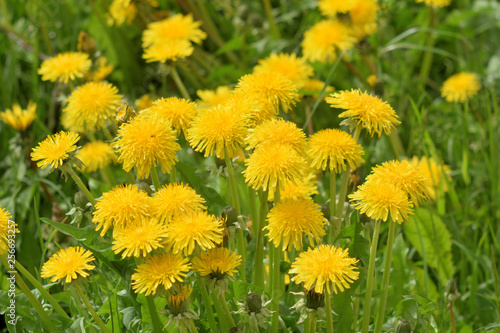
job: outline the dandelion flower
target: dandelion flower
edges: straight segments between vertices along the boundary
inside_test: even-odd
[[[481,84],[477,75],[473,73],[467,72],[463,72],[451,76],[444,82],[441,89],[441,93],[442,97],[446,99],[447,102],[458,102],[463,103],[469,99],[477,94],[481,87]]]
[[[302,249],[302,238],[307,235],[311,244],[314,244],[314,238],[317,242],[325,233],[324,226],[326,222],[318,205],[311,198],[299,198],[295,199],[285,199],[273,207],[268,214],[267,218],[268,224],[264,229],[267,230],[267,236],[277,249],[282,244],[283,251],[290,250],[294,247],[297,251]]]
[[[198,103],[199,106],[206,107],[215,106],[222,103],[226,100],[231,97],[232,93],[232,88],[229,86],[220,86],[213,90],[197,90],[197,95],[199,96],[200,100]]]
[[[106,82],[89,82],[77,88],[68,98],[66,107],[63,110],[62,119],[62,123],[65,128],[75,132],[93,132],[97,129],[102,128],[106,126],[106,120],[112,120],[115,114],[116,109],[120,104],[121,98],[116,87]]]
[[[183,315],[189,320],[194,318],[190,318],[193,314],[197,318],[196,313],[190,313],[186,317],[186,313],[194,310],[188,310],[187,307],[189,303],[188,300],[192,293],[193,289],[191,285],[182,286],[180,292],[169,295],[168,300],[168,307],[170,311],[174,318],[172,319],[179,321],[179,317]]]
[[[110,75],[114,68],[113,64],[109,64],[107,58],[103,56],[100,56],[96,62],[96,67],[94,71],[90,74],[90,80],[95,81],[101,81],[103,80]]]
[[[114,238],[112,250],[117,254],[123,251],[122,258],[134,256],[135,257],[145,256],[153,250],[163,247],[162,242],[167,235],[165,225],[153,218],[139,220],[132,223],[128,223],[124,228],[119,228],[114,235]]]
[[[429,180],[421,173],[419,168],[415,166],[408,161],[403,160],[401,161],[391,161],[383,163],[381,166],[376,166],[371,174],[367,177],[366,182],[376,182],[391,183],[399,188],[408,195],[414,204],[418,206],[419,201],[428,199],[428,194]]]
[[[208,250],[205,254],[205,252],[200,253],[199,256],[194,257],[192,261],[194,270],[200,273],[200,276],[209,276],[214,279],[222,279],[226,276],[233,276],[237,272],[236,268],[241,264],[241,256],[235,252],[231,252],[228,248],[220,247],[222,248],[215,248]]]
[[[194,150],[200,152],[204,151],[204,156],[210,156],[215,152],[216,157],[224,159],[226,150],[230,158],[237,156],[247,134],[247,128],[249,124],[249,115],[240,112],[230,105],[218,105],[199,114],[195,119],[191,127],[188,131],[187,139]]]
[[[322,15],[326,16],[330,18],[336,18],[337,14],[342,13],[346,13],[353,8],[356,2],[355,0],[348,0],[344,1],[334,0],[318,0],[318,7]]]
[[[97,199],[96,209],[93,214],[93,223],[97,224],[96,231],[102,228],[101,235],[102,237],[111,226],[121,228],[125,228],[129,223],[141,221],[150,215],[150,199],[146,192],[139,190],[135,185],[120,185],[107,192],[103,193],[102,198]]]
[[[12,217],[10,213],[6,210],[5,209],[0,207],[0,255],[2,255],[8,251],[9,247],[8,248],[9,238],[8,236],[10,231],[18,232],[17,228],[16,230],[12,229],[12,225],[16,226],[13,222],[9,222],[10,218]]]
[[[285,182],[283,189],[284,190],[280,190],[280,196],[282,200],[289,199],[295,199],[308,197],[318,193],[318,184],[317,176],[313,172],[309,172],[303,177],[295,180],[295,185],[292,181]],[[269,201],[273,201],[275,188],[270,188],[268,197]]]
[[[410,163],[419,168],[421,174],[428,180],[427,184],[428,184],[427,190],[429,197],[435,200],[438,194],[438,189],[442,187],[444,193],[448,191],[448,187],[446,179],[451,182],[451,178],[449,177],[450,171],[450,167],[441,163],[437,163],[433,158],[422,157],[420,160],[418,157],[414,156]]]
[[[325,63],[336,59],[338,51],[343,51],[353,47],[355,40],[352,34],[352,30],[345,24],[337,21],[323,20],[316,24],[304,33],[304,39],[302,43],[304,57],[312,61],[319,61]]]
[[[275,116],[274,109],[270,104],[266,102],[264,107],[261,101],[256,100],[253,96],[242,91],[232,92],[232,95],[220,103],[218,104],[220,105],[231,108],[237,113],[241,114],[249,118],[248,128],[252,128],[261,123],[263,119]]]
[[[193,53],[194,49],[189,41],[185,40],[173,40],[162,43],[155,43],[145,48],[143,58],[148,62],[160,62],[164,63],[168,61],[176,61],[179,59],[185,58],[189,56]]]
[[[24,111],[17,102],[12,105],[12,109],[7,109],[3,112],[0,113],[0,120],[7,124],[16,130],[21,132],[26,130],[36,118],[36,114],[37,104],[30,101],[29,102],[27,107]]]
[[[356,0],[354,6],[348,11],[351,19],[351,27],[354,35],[360,40],[364,37],[374,34],[377,30],[377,16],[379,8],[376,0]]]
[[[163,286],[164,290],[169,290],[175,282],[182,282],[184,277],[186,276],[191,267],[187,258],[183,258],[180,254],[163,253],[148,258],[145,263],[139,265],[132,276],[132,287],[136,293],[144,293],[146,297],[151,294],[155,294],[158,287]]]
[[[155,22],[149,24],[143,35],[143,46],[148,46],[153,44],[157,44],[174,40],[186,40],[194,43],[199,44],[206,38],[206,33],[199,29],[201,22],[197,21],[195,22],[190,14],[185,16],[181,14],[177,14],[161,21]]]
[[[362,146],[358,144],[351,135],[341,130],[335,129],[325,129],[316,133],[309,138],[309,147],[308,152],[311,162],[311,167],[316,169],[325,170],[328,164],[330,172],[340,173],[342,170],[346,170],[346,161],[351,169],[357,168],[364,161],[361,157],[364,153]]]
[[[271,104],[277,115],[280,105],[284,112],[288,112],[295,105],[299,98],[297,86],[288,78],[279,73],[267,71],[245,75],[240,79],[237,87],[237,91],[241,91],[250,95],[259,101],[263,101]]]
[[[291,147],[283,144],[271,144],[269,145],[264,145],[255,150],[245,162],[247,169],[243,171],[246,183],[251,187],[257,190],[261,188],[265,191],[269,188],[275,188],[279,183],[280,189],[284,189],[284,184],[289,181],[296,183],[296,180],[301,178],[305,172],[307,166],[305,161],[301,154]]]
[[[76,156],[83,162],[82,172],[90,173],[105,168],[112,163],[116,161],[116,156],[112,148],[108,143],[101,141],[94,141],[85,144],[78,152]]]
[[[294,83],[298,88],[302,88],[307,80],[314,75],[314,70],[310,64],[308,64],[304,58],[298,57],[294,54],[278,53],[280,54],[272,54],[266,58],[258,61],[258,65],[254,67],[254,72],[276,72],[282,74]]]
[[[31,157],[33,161],[38,161],[37,166],[43,169],[49,166],[54,169],[60,167],[70,157],[69,154],[77,149],[76,143],[79,141],[80,137],[77,133],[62,131],[53,135],[50,135],[35,148],[32,149]]]
[[[314,289],[315,293],[323,293],[326,285],[326,289],[329,295],[333,286],[333,292],[343,291],[350,288],[350,284],[359,279],[359,273],[355,265],[359,260],[349,257],[348,249],[343,250],[332,245],[320,245],[317,247],[301,253],[292,265],[289,274],[298,274],[291,279],[296,283],[303,283],[306,290]]]
[[[178,253],[182,251],[188,256],[192,253],[196,244],[203,250],[211,249],[222,242],[222,235],[223,229],[222,222],[213,215],[207,214],[206,212],[198,210],[199,211],[190,212],[174,217],[167,227],[168,236],[166,240],[166,247],[169,249],[173,248],[173,253]]]
[[[132,23],[136,16],[138,11],[136,5],[130,0],[113,0],[109,7],[108,25],[112,25],[121,26],[124,22],[128,25],[132,24]]]
[[[283,144],[288,145],[300,152],[305,152],[307,144],[305,135],[301,128],[300,130],[295,123],[284,120],[280,118],[275,118],[262,122],[261,124],[250,130],[248,137],[246,138],[247,150],[253,149],[263,144]]]
[[[150,94],[146,94],[135,100],[135,103],[134,103],[138,111],[141,111],[150,108],[152,105],[153,107],[153,99],[152,99]]]
[[[89,69],[91,65],[91,61],[86,53],[78,52],[64,52],[66,53],[61,53],[56,56],[43,61],[38,71],[38,74],[42,75],[42,80],[46,81],[50,80],[52,82],[58,80],[64,83],[74,80],[77,78],[82,78]]]
[[[91,252],[81,247],[77,246],[75,247],[70,247],[66,249],[62,249],[55,253],[48,261],[43,264],[40,276],[43,278],[51,278],[50,281],[55,282],[64,279],[64,283],[69,283],[73,280],[77,279],[79,275],[85,278],[90,274],[86,270],[92,270],[96,267],[88,263],[95,260]]]
[[[368,131],[372,136],[375,132],[380,136],[383,130],[388,136],[395,125],[401,124],[397,119],[398,117],[392,107],[387,103],[374,96],[354,89],[350,91],[343,91],[334,94],[327,98],[327,102],[333,107],[347,110],[339,115],[339,118],[348,118],[342,124],[347,124],[352,128],[360,125]]]
[[[120,155],[118,159],[119,164],[123,162],[123,169],[128,172],[135,166],[138,178],[143,179],[149,177],[150,169],[159,163],[163,173],[169,173],[172,167],[178,160],[175,153],[182,148],[176,141],[176,133],[172,128],[170,123],[162,118],[155,116],[143,115],[139,115],[131,121],[121,126],[117,135],[118,139],[112,145]]]
[[[152,106],[143,113],[149,114],[153,113],[160,117],[165,119],[171,123],[173,127],[177,132],[179,136],[182,130],[186,136],[187,131],[196,115],[197,115],[196,104],[185,99],[176,97],[172,97],[168,98],[162,98],[154,101]]]
[[[152,198],[152,202],[151,204],[153,208],[154,216],[161,221],[167,222],[174,216],[181,215],[187,212],[205,209],[203,205],[205,201],[201,196],[197,194],[195,190],[188,185],[181,183],[171,183],[173,184],[164,185]]]
[[[325,86],[325,82],[317,79],[308,79],[305,84],[303,88],[303,90],[308,91],[317,91],[318,93],[316,94],[310,95],[315,99],[319,98],[319,92],[321,92]],[[325,94],[323,98],[326,98],[326,94],[329,92],[333,92],[335,89],[334,87],[327,85],[325,90]]]
[[[390,214],[391,220],[400,224],[405,220],[409,219],[408,215],[413,214],[412,208],[413,204],[409,201],[405,192],[393,184],[392,183],[376,182],[367,182],[360,186],[357,191],[349,196],[354,204],[355,208],[369,217],[376,220],[382,220],[385,222]]]
[[[421,3],[424,2],[427,6],[435,8],[439,8],[449,6],[451,2],[451,0],[416,0],[417,3]]]

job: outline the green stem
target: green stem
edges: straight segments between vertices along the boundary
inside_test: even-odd
[[[189,328],[192,333],[198,333],[198,331],[195,325],[193,320],[191,318],[188,322]]]
[[[316,331],[317,315],[317,311],[313,311],[309,313],[308,319],[306,325],[303,327],[305,328],[304,333],[315,333]]]
[[[264,261],[263,263],[264,255],[264,246],[263,233],[262,229],[265,225],[265,219],[267,212],[267,206],[268,190],[262,191],[262,195],[260,197],[260,215],[258,220],[257,233],[257,241],[256,252],[255,259],[256,257],[255,267],[256,265],[255,274],[255,285],[264,290]]]
[[[151,177],[155,190],[155,192],[157,192],[159,191],[161,187],[157,170],[155,166],[154,165],[151,169]]]
[[[230,327],[226,317],[225,312],[220,301],[217,296],[218,290],[214,290],[211,294],[212,299],[214,306],[215,306],[219,321],[220,327],[222,332],[229,332]]]
[[[272,258],[272,269],[270,266],[271,274],[272,295],[273,311],[271,325],[271,333],[277,333],[279,328],[279,311],[280,289],[280,268],[281,250],[279,247],[282,244],[278,244],[278,248],[275,245],[270,243],[269,245],[270,249],[273,253]]]
[[[185,99],[190,100],[190,96],[181,79],[174,65],[171,68],[172,79],[173,78],[182,95]]]
[[[163,331],[162,326],[163,328],[163,326],[159,318],[157,309],[154,300],[154,296],[152,295],[148,295],[150,296],[146,296],[147,304],[148,308],[151,318],[153,326],[153,332],[157,333]]]
[[[258,232],[257,227],[258,226],[257,221],[258,215],[257,211],[257,207],[255,195],[255,191],[250,187],[246,187],[248,188],[249,201],[251,210],[251,215],[253,231],[253,236],[255,237],[256,236]]]
[[[327,333],[333,333],[334,331],[333,324],[333,320],[331,302],[331,295],[327,288],[326,290],[325,288],[325,305],[326,319]]]
[[[400,159],[401,157],[405,155],[404,148],[402,144],[401,139],[398,133],[397,129],[393,129],[390,134],[389,137],[390,143],[395,155],[396,159]]]
[[[136,183],[136,179],[133,173],[131,172],[133,171],[128,171],[130,172],[126,172],[128,180],[130,184],[134,184]]]
[[[233,166],[232,161],[229,156],[227,149],[225,149],[224,154],[225,161],[228,172],[229,180],[229,185],[231,189],[232,195],[232,201],[234,208],[235,208],[238,215],[241,215],[240,203],[238,190],[236,178]]]
[[[435,25],[435,14],[434,9],[431,5],[429,8],[429,33],[428,38],[426,44],[427,51],[424,55],[422,62],[419,79],[417,91],[421,91],[425,86],[425,83],[429,73],[431,67],[433,56],[433,52],[431,52],[435,42],[434,34],[433,30]]]
[[[81,285],[80,280],[76,279],[75,281],[74,279],[74,285],[80,297],[86,306],[88,311],[89,311],[97,323],[103,333],[110,333],[108,329],[105,325],[104,323],[98,315],[83,292]]]
[[[462,158],[461,171],[463,180],[466,185],[470,185],[470,179],[468,167],[469,160],[469,156],[468,151],[469,153],[468,132],[468,121],[467,121],[469,110],[468,103],[467,100],[464,104],[463,121],[462,119],[463,125],[464,138]]]
[[[372,243],[370,251],[370,256],[367,277],[365,296],[363,307],[363,314],[362,333],[368,333],[370,320],[371,305],[373,284],[375,261],[377,249],[379,234],[380,230],[381,220],[375,220],[375,229],[373,234]]]
[[[245,281],[246,281],[246,273],[245,275],[246,269],[246,240],[244,239],[243,232],[243,221],[239,221],[241,226],[236,228],[237,238],[237,246],[238,252],[241,256],[242,260],[240,266],[239,266],[240,280]]]
[[[227,305],[227,301],[226,300],[223,292],[216,291],[216,294],[218,294],[218,297],[222,307],[225,313],[230,327],[228,328],[231,329],[236,326],[236,325],[232,316]]]
[[[204,307],[206,311],[208,318],[209,325],[212,332],[218,332],[217,326],[213,312],[211,302],[206,289],[206,286],[203,286],[199,289],[201,289],[201,295],[205,306]]]
[[[69,163],[65,163],[61,166],[61,170],[67,172],[75,182],[87,198],[92,204],[95,207],[97,203],[96,199],[95,199],[87,188],[83,183],[80,178],[74,171],[72,167]]]
[[[336,214],[336,205],[335,207],[336,201],[336,173],[332,171],[330,171],[330,212],[331,216],[330,221],[329,244],[332,244],[337,234],[337,230],[341,230],[339,225],[337,229],[337,223],[335,218]]]
[[[272,8],[270,0],[264,0],[264,6],[266,15],[269,21],[273,37],[277,39],[281,38],[280,33],[278,27],[275,22],[274,18],[272,14]]]
[[[177,178],[176,167],[174,166],[172,166],[172,168],[170,172],[170,179],[171,183],[175,183],[177,182]]]
[[[388,240],[385,257],[384,264],[384,271],[382,281],[383,293],[381,298],[379,302],[378,310],[376,312],[375,328],[374,333],[381,332],[383,323],[384,322],[386,305],[390,278],[390,273],[392,257],[394,237],[395,237],[396,222],[390,222],[389,229]]]

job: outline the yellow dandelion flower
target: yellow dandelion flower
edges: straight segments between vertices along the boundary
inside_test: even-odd
[[[311,163],[311,167],[320,170],[326,170],[328,164],[330,172],[334,172],[339,173],[343,170],[347,170],[346,161],[350,169],[355,169],[361,165],[364,161],[362,157],[364,153],[362,146],[358,144],[351,135],[341,130],[335,129],[325,129],[316,133],[309,138],[309,146],[308,153]]]
[[[192,259],[193,270],[199,272],[201,276],[209,276],[212,278],[220,280],[227,276],[233,276],[237,272],[236,268],[241,264],[241,256],[235,252],[231,252],[228,248],[220,247],[222,248],[214,248],[200,254]]]
[[[379,8],[376,0],[356,0],[354,5],[349,12],[351,20],[351,26],[353,33],[359,40],[366,36],[374,34],[377,30],[377,17]]]
[[[10,238],[14,235],[13,232],[15,233],[20,232],[14,228],[18,225],[14,223],[9,221],[12,217],[10,213],[6,210],[0,206],[0,255],[2,255],[9,250],[9,239],[14,240]]]
[[[314,70],[312,66],[306,62],[305,58],[298,57],[294,54],[278,53],[280,54],[272,54],[266,58],[258,61],[258,65],[254,67],[254,72],[277,72],[283,75],[293,82],[298,88],[302,88],[309,78],[314,75]]]
[[[86,271],[92,270],[96,267],[88,263],[95,260],[91,252],[81,247],[78,246],[74,247],[69,247],[65,249],[62,249],[55,253],[48,261],[43,264],[40,276],[43,278],[49,278],[52,283],[64,279],[64,283],[69,283],[73,280],[77,279],[79,275],[84,278],[90,274]]]
[[[275,117],[274,108],[268,102],[265,108],[262,107],[262,101],[258,101],[252,96],[242,91],[233,92],[233,93],[230,97],[223,101],[219,105],[231,108],[237,113],[243,114],[249,118],[249,128],[255,127],[255,125],[260,123],[261,119],[265,119],[267,117]],[[270,115],[265,115],[265,113],[269,113]]]
[[[152,198],[151,203],[155,217],[161,221],[166,222],[170,221],[172,217],[186,213],[205,209],[203,205],[205,201],[195,190],[188,185],[181,183],[171,183],[173,184],[164,185]]]
[[[153,107],[153,100],[151,95],[150,94],[146,94],[135,100],[135,105],[138,111],[141,111],[150,108],[152,105]]]
[[[439,193],[438,191],[441,186],[444,192],[448,192],[448,187],[446,179],[451,182],[451,178],[449,175],[451,171],[449,166],[445,165],[442,163],[438,163],[432,158],[422,157],[420,160],[418,157],[414,156],[410,163],[419,168],[421,173],[428,181],[428,185],[427,190],[430,198],[434,200],[436,199]]]
[[[176,141],[176,133],[172,128],[169,122],[156,116],[140,115],[130,122],[121,126],[117,134],[118,140],[112,144],[119,154],[118,162],[123,164],[123,169],[128,172],[135,166],[138,178],[143,179],[149,177],[150,169],[159,163],[163,173],[170,173],[171,168],[178,160],[175,153],[182,148]]]
[[[416,0],[417,3],[421,3],[424,2],[425,4],[426,5],[430,7],[439,8],[449,6],[451,2],[451,0]]]
[[[193,53],[194,49],[189,41],[181,39],[183,40],[172,40],[161,43],[155,43],[145,48],[144,51],[143,58],[148,62],[156,62],[156,61],[164,63],[168,61],[175,61],[179,59],[185,58],[189,56]]]
[[[94,141],[85,144],[81,149],[79,149],[76,155],[83,163],[82,172],[90,173],[105,168],[112,163],[116,161],[117,157],[114,152],[112,148],[108,143],[101,141]]]
[[[117,88],[106,82],[89,82],[75,89],[68,98],[66,107],[63,110],[61,122],[65,128],[75,132],[93,132],[106,126],[106,120],[113,120],[116,109],[120,104],[122,96],[118,94]]]
[[[188,304],[188,299],[192,293],[193,289],[191,285],[182,286],[180,292],[173,294],[169,295],[168,300],[168,307],[170,311],[173,316],[178,316],[186,312]]]
[[[96,67],[94,71],[90,74],[90,80],[95,81],[101,81],[103,80],[110,75],[114,68],[113,64],[109,64],[107,58],[103,56],[100,56],[96,62]]]
[[[352,34],[350,27],[341,22],[327,20],[323,20],[316,24],[304,33],[304,39],[302,43],[304,57],[312,61],[319,61],[325,63],[336,59],[338,51],[342,51],[353,47],[355,40]]]
[[[63,165],[66,160],[70,157],[70,153],[77,149],[76,143],[79,141],[80,137],[77,133],[62,131],[53,135],[50,135],[35,148],[32,149],[31,157],[33,161],[38,161],[37,166],[43,169],[49,166],[54,169],[55,169]]]
[[[267,230],[267,236],[277,249],[282,244],[283,251],[295,249],[301,251],[303,237],[307,235],[311,244],[314,244],[314,240],[318,241],[326,233],[323,227],[327,223],[318,205],[311,198],[299,198],[295,199],[285,199],[273,207],[270,211],[267,216],[268,225],[263,229]]]
[[[143,37],[143,45],[144,47],[156,44],[164,43],[175,40],[184,40],[199,44],[206,38],[206,33],[200,30],[201,22],[197,21],[195,22],[190,14],[185,16],[181,14],[177,14],[161,21],[150,23],[144,32]]]
[[[220,104],[232,96],[232,88],[229,86],[220,86],[213,90],[197,90],[197,94],[201,101],[198,101],[198,105],[204,107],[216,106],[216,105]]]
[[[165,225],[154,218],[150,218],[146,219],[143,219],[129,223],[123,228],[119,228],[114,235],[114,238],[112,250],[117,254],[123,251],[122,258],[132,257],[130,256],[139,257],[142,255],[144,257],[153,250],[163,247],[162,242],[167,236]]]
[[[114,0],[109,7],[108,25],[112,25],[121,26],[125,21],[127,25],[130,25],[136,17],[138,11],[136,5],[130,0]]]
[[[3,112],[0,113],[0,119],[5,123],[13,128],[18,131],[25,131],[31,124],[36,118],[37,104],[30,101],[29,102],[27,107],[24,111],[17,102],[12,105],[12,109],[7,109]]]
[[[307,80],[303,88],[304,91],[315,91],[319,93],[311,95],[313,98],[317,99],[319,96],[319,94],[323,89],[325,85],[325,82],[317,79],[311,79]],[[333,87],[328,85],[325,90],[324,99],[326,98],[328,92],[332,92],[336,89]]]
[[[392,183],[374,182],[367,182],[360,186],[357,191],[349,196],[354,204],[355,208],[369,217],[373,219],[386,221],[390,213],[391,220],[400,224],[405,220],[409,219],[408,215],[413,214],[413,204],[408,199],[406,193]]]
[[[246,75],[240,78],[237,88],[237,91],[241,91],[248,94],[257,100],[266,102],[272,105],[275,110],[275,113],[278,114],[280,106],[284,112],[289,112],[299,99],[298,88],[291,80],[279,73],[266,71],[268,72],[260,72]]]
[[[172,253],[178,253],[182,251],[187,255],[191,254],[197,244],[203,250],[207,250],[215,247],[222,242],[222,235],[223,229],[222,222],[213,215],[208,214],[204,211],[198,210],[175,216],[167,226],[168,236],[165,243],[168,250],[172,248]]]
[[[406,193],[417,207],[420,201],[428,199],[428,192],[427,190],[430,185],[429,180],[421,173],[419,168],[409,162],[410,161],[403,160],[401,161],[392,161],[386,162],[381,165],[375,167],[370,175],[366,178],[366,182],[377,182],[390,183],[396,186]]]
[[[380,136],[383,130],[388,136],[396,124],[397,125],[401,124],[393,108],[388,103],[383,101],[378,98],[367,93],[362,93],[359,89],[348,91],[341,91],[330,96],[326,101],[333,107],[347,110],[339,115],[339,118],[348,118],[342,124],[347,124],[352,128],[360,125],[368,131],[372,136],[375,132]]]
[[[100,199],[97,199],[96,209],[93,214],[93,223],[97,224],[96,230],[102,229],[100,236],[103,236],[111,226],[119,228],[124,228],[130,223],[141,221],[150,215],[151,211],[150,206],[150,199],[146,192],[139,190],[135,185],[119,185],[109,191],[104,193]]]
[[[263,122],[259,125],[249,131],[249,134],[246,139],[247,146],[247,150],[254,149],[263,144],[283,144],[288,145],[300,152],[305,152],[307,145],[306,136],[302,129],[299,129],[295,123],[279,118],[275,118]]]
[[[315,293],[323,293],[326,285],[326,289],[329,295],[333,286],[333,291],[337,294],[338,291],[343,291],[350,288],[350,284],[359,279],[359,273],[355,265],[359,260],[349,257],[349,250],[336,247],[332,245],[319,245],[318,247],[312,248],[305,252],[302,252],[292,265],[289,274],[298,274],[291,279],[297,284],[303,283],[306,290],[314,289]]]
[[[366,80],[369,85],[373,88],[377,84],[378,80],[377,76],[375,75],[371,75],[369,76],[368,76]]]
[[[295,185],[293,182],[289,181],[284,184],[283,190],[280,190],[280,196],[282,200],[288,199],[292,199],[305,198],[319,193],[318,190],[318,182],[316,174],[310,172],[303,177],[295,180]],[[273,201],[275,188],[270,188],[268,198],[269,201]]]
[[[143,113],[149,114],[153,113],[160,117],[169,121],[177,132],[177,135],[180,135],[181,131],[186,135],[187,131],[197,114],[196,104],[185,99],[176,97],[171,97],[167,98],[162,98],[154,101],[152,106]]]
[[[337,14],[342,13],[346,13],[353,8],[356,2],[355,0],[348,0],[344,1],[334,0],[318,0],[318,7],[322,15],[326,16],[330,18],[336,18]]]
[[[191,127],[188,131],[187,139],[195,151],[204,152],[204,156],[210,156],[215,152],[216,157],[224,159],[226,150],[230,158],[237,156],[247,134],[247,128],[249,125],[249,115],[237,111],[231,104],[226,105],[218,105],[200,113],[193,122]]]
[[[467,72],[463,72],[451,76],[444,82],[441,89],[441,93],[442,97],[446,99],[447,102],[458,102],[463,103],[472,97],[476,95],[481,88],[481,83],[477,75],[473,73]]]
[[[77,78],[82,78],[89,69],[91,65],[91,61],[86,53],[78,52],[65,52],[57,55],[42,62],[41,66],[38,70],[38,74],[42,76],[42,80],[46,81],[50,80],[52,82],[59,80],[60,82],[67,83]]]
[[[148,258],[145,263],[139,265],[132,276],[132,287],[136,293],[143,293],[147,296],[151,294],[155,294],[158,287],[162,286],[165,290],[169,290],[175,282],[182,282],[184,277],[186,276],[191,267],[187,258],[183,258],[180,254],[163,253]]]
[[[270,188],[275,188],[279,182],[280,189],[284,189],[284,184],[289,181],[294,183],[303,176],[307,167],[304,159],[299,152],[287,145],[279,144],[273,144],[269,145],[264,145],[255,150],[245,162],[247,168],[243,172],[247,185],[257,190],[261,187],[264,191]]]

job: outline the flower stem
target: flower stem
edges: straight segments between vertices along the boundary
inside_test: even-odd
[[[151,177],[155,190],[155,192],[157,192],[159,191],[161,186],[160,183],[158,174],[157,170],[155,166],[154,165],[151,169]]]
[[[206,286],[203,286],[199,289],[201,289],[201,295],[205,306],[204,307],[206,311],[208,318],[209,325],[212,332],[216,332],[218,331],[217,326],[213,312],[211,302],[206,289]]]
[[[223,292],[217,293],[222,307],[225,313],[230,327],[228,328],[230,329],[236,326],[236,325],[232,316],[227,305],[227,301],[226,300]]]
[[[267,211],[267,206],[268,190],[262,192],[260,196],[260,215],[258,220],[258,224],[257,231],[258,229],[257,238],[256,252],[255,259],[256,257],[255,267],[256,265],[255,274],[255,285],[256,285],[264,290],[264,261],[263,263],[264,255],[264,246],[263,233],[262,229],[265,225],[265,218]]]
[[[426,46],[427,50],[423,58],[419,78],[418,87],[417,91],[421,91],[425,87],[425,83],[427,79],[431,66],[433,57],[433,53],[429,50],[433,48],[435,41],[434,34],[433,30],[435,25],[435,14],[433,6],[429,6],[429,34],[426,42]]]
[[[172,79],[173,78],[182,95],[185,99],[190,100],[190,96],[181,79],[174,65],[171,68]]]
[[[368,269],[366,286],[365,297],[363,305],[363,314],[362,333],[368,333],[370,318],[371,303],[373,284],[375,261],[377,249],[379,234],[380,230],[381,220],[376,220],[375,225],[370,252],[369,264]]]
[[[246,242],[243,235],[243,225],[242,227],[243,221],[239,221],[241,226],[236,228],[237,238],[237,248],[238,252],[241,256],[241,265],[239,266],[240,280],[245,281],[246,281]]]
[[[110,333],[108,329],[105,325],[104,323],[95,311],[88,299],[83,292],[80,281],[78,279],[74,280],[74,285],[80,297],[86,306],[88,311],[89,311],[99,326],[102,332],[106,333]]]
[[[335,211],[336,213],[336,206],[335,208],[336,200],[336,173],[332,171],[330,173],[330,215],[331,213],[330,223],[329,244],[332,244],[336,235],[337,225],[335,224],[337,224],[334,217],[336,216]]]
[[[313,311],[309,313],[308,319],[304,327],[304,333],[315,333],[316,331],[317,316],[317,312],[315,311]]]
[[[275,22],[274,18],[272,14],[272,8],[270,0],[264,0],[264,6],[266,15],[269,21],[269,24],[271,28],[272,34],[275,39],[277,39],[281,38],[279,30]]]
[[[193,320],[191,318],[188,322],[189,326],[189,330],[193,333],[198,333],[198,331],[195,325]]]
[[[383,293],[381,299],[380,299],[378,308],[376,312],[375,328],[374,333],[381,332],[383,323],[384,322],[386,305],[387,300],[389,283],[390,279],[390,273],[392,257],[394,237],[395,237],[396,222],[390,222],[389,228],[388,241],[386,249],[385,259],[384,264],[384,271],[382,281]]]
[[[334,331],[333,324],[333,320],[331,302],[331,295],[327,288],[326,290],[325,288],[325,305],[326,319],[327,333],[333,333]]]
[[[147,304],[148,308],[151,318],[153,326],[153,332],[157,333],[163,331],[162,326],[162,324],[159,318],[155,303],[154,302],[154,296],[152,295],[148,295],[150,296],[146,296]]]
[[[272,293],[273,311],[271,325],[271,333],[277,333],[279,328],[279,312],[280,290],[280,281],[281,283],[280,274],[280,268],[281,250],[279,247],[279,243],[277,248],[273,244],[269,244],[270,249],[273,253],[272,258],[271,283],[272,287]]]
[[[219,321],[221,331],[224,332],[228,332],[230,328],[225,313],[224,309],[223,309],[219,299],[217,296],[218,290],[216,290],[211,293],[212,299],[214,306],[215,306]],[[214,331],[217,332],[218,330]]]
[[[74,171],[71,165],[67,163],[66,163],[61,166],[61,170],[67,172],[75,182],[87,198],[92,204],[95,208],[97,202],[85,185],[83,183],[80,178]]]
[[[231,189],[232,195],[232,201],[234,208],[235,208],[238,215],[241,215],[241,213],[239,197],[237,185],[236,178],[232,162],[229,156],[227,149],[225,149],[224,154],[225,161],[228,172],[229,180],[229,185]]]
[[[177,179],[176,172],[176,167],[174,166],[172,166],[172,168],[170,172],[170,182],[172,183],[176,183]]]

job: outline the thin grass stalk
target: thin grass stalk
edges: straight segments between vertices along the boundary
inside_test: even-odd
[[[365,297],[363,305],[363,312],[362,333],[368,333],[370,320],[371,304],[372,297],[373,283],[375,263],[379,234],[380,230],[381,220],[375,220],[375,228],[373,234],[372,242],[370,252],[369,264],[368,269],[366,286]]]
[[[390,222],[389,229],[388,240],[385,257],[384,264],[384,271],[382,281],[383,293],[381,298],[379,302],[378,310],[376,311],[375,328],[374,332],[376,333],[381,332],[385,317],[385,313],[388,291],[392,258],[394,237],[395,237],[396,222]]]
[[[79,295],[81,299],[84,303],[86,305],[87,309],[91,314],[100,328],[102,332],[106,333],[110,333],[108,329],[105,325],[104,323],[98,315],[91,304],[88,299],[83,292],[80,281],[79,279],[75,279],[73,284]],[[151,314],[152,319],[153,318],[153,314]],[[156,330],[155,328],[155,332],[157,332]]]
[[[153,166],[150,171],[151,175],[151,179],[153,183],[155,190],[155,192],[157,192],[159,191],[161,187],[158,174],[156,167],[157,166]]]
[[[79,176],[75,173],[72,167],[69,163],[65,163],[61,166],[61,170],[67,172],[75,182],[80,189],[91,203],[95,207],[97,203],[96,199],[93,196],[81,180]]]
[[[281,38],[281,37],[278,26],[276,24],[274,18],[272,14],[272,8],[270,0],[263,0],[266,15],[268,19],[271,29],[272,34],[275,39],[277,39]]]
[[[464,102],[463,121],[462,119],[463,126],[463,130],[464,140],[463,145],[462,158],[461,171],[464,182],[467,186],[467,190],[470,183],[469,169],[468,167],[469,159],[469,149],[468,126],[468,122],[467,117],[468,119],[469,110],[468,101]]]
[[[433,48],[435,41],[432,30],[434,29],[435,23],[435,14],[433,6],[429,6],[429,34],[425,45],[428,50],[424,55],[422,62],[419,79],[418,87],[417,91],[421,91],[425,87],[425,83],[429,73],[431,66],[433,57],[433,53],[429,50]]]
[[[332,333],[334,332],[333,323],[332,309],[331,302],[332,295],[331,294],[328,290],[328,288],[325,288],[325,302],[326,322],[326,332],[328,333]]]
[[[205,308],[207,315],[210,328],[212,332],[218,332],[217,326],[213,312],[212,307],[212,305],[205,285],[204,285],[200,287],[201,294],[205,307]]]
[[[181,94],[185,99],[190,100],[190,96],[181,79],[174,65],[173,67],[172,65],[171,70],[172,77],[174,81],[179,89],[181,93]]]
[[[263,233],[262,229],[265,225],[265,219],[267,212],[267,206],[268,190],[266,190],[261,192],[260,199],[260,213],[258,221],[257,231],[257,240],[255,260],[256,260],[255,265],[255,285],[264,290],[264,275],[265,275],[263,259],[264,259],[264,244]]]

